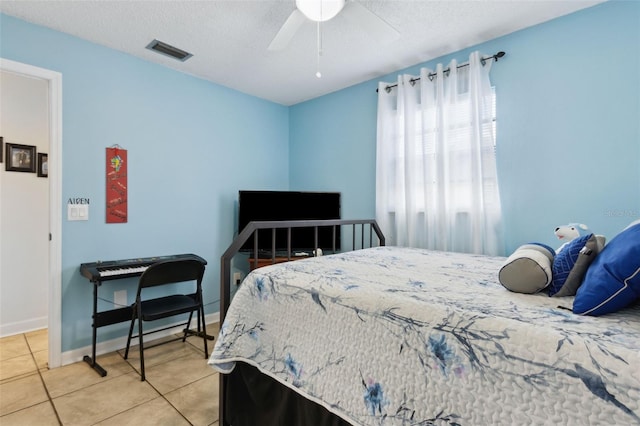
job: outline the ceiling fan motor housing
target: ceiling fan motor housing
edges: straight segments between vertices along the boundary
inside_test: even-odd
[[[331,19],[337,15],[343,8],[345,4],[345,0],[296,0],[296,7],[309,19],[318,22],[323,22]]]

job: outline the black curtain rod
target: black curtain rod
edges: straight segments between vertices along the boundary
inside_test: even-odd
[[[505,51],[500,51],[493,55],[482,58],[481,61],[482,65],[485,65],[486,61],[491,60],[497,61],[505,55]],[[393,87],[397,87],[397,83],[389,85],[385,86],[385,90],[388,94]],[[420,77],[410,79],[410,83],[413,85],[417,81],[421,79]],[[457,69],[469,66],[469,62],[458,65]],[[427,75],[431,79],[437,75],[437,73],[431,73]],[[446,75],[450,72],[450,68],[448,68],[443,71]],[[375,90],[378,92],[378,89]]]

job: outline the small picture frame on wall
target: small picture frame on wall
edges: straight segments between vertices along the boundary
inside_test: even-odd
[[[39,177],[43,177],[47,178],[48,176],[48,154],[46,153],[38,153],[37,156],[38,160],[37,161],[37,176]]]
[[[5,167],[6,171],[11,171],[35,173],[36,171],[36,146],[6,143],[5,155],[6,159],[6,166]]]

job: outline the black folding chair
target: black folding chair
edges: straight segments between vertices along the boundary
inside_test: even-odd
[[[207,338],[203,303],[202,298],[202,281],[205,269],[205,265],[196,260],[171,260],[153,264],[144,272],[140,278],[135,302],[132,306],[133,312],[124,358],[127,359],[132,338],[139,337],[140,367],[141,380],[145,382],[145,377],[143,336],[176,327],[175,325],[143,333],[143,323],[182,314],[189,313],[189,319],[184,323],[185,327],[183,336],[161,342],[148,347],[146,349],[181,339],[183,343],[190,332],[189,328],[193,313],[197,312],[197,335],[202,336],[204,343],[205,359],[208,358]],[[183,282],[195,282],[195,292],[188,294],[175,294],[144,300],[143,295],[143,289],[168,285]],[[138,322],[138,336],[132,336],[134,325],[137,318]]]

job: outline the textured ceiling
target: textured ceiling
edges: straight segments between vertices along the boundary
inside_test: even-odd
[[[291,105],[405,68],[599,3],[604,0],[385,0],[357,0],[361,5],[380,17],[399,32],[399,37],[377,39],[378,33],[362,27],[346,9],[336,17],[322,25],[323,54],[320,59],[321,78],[316,78],[317,56],[316,25],[306,20],[286,48],[278,51],[268,51],[269,44],[295,8],[295,0],[206,0],[194,1],[176,0],[142,1],[86,0],[22,1],[0,0],[0,12],[63,32],[262,98],[285,105]],[[145,48],[155,38],[192,53],[193,57],[183,62],[160,55]]]

